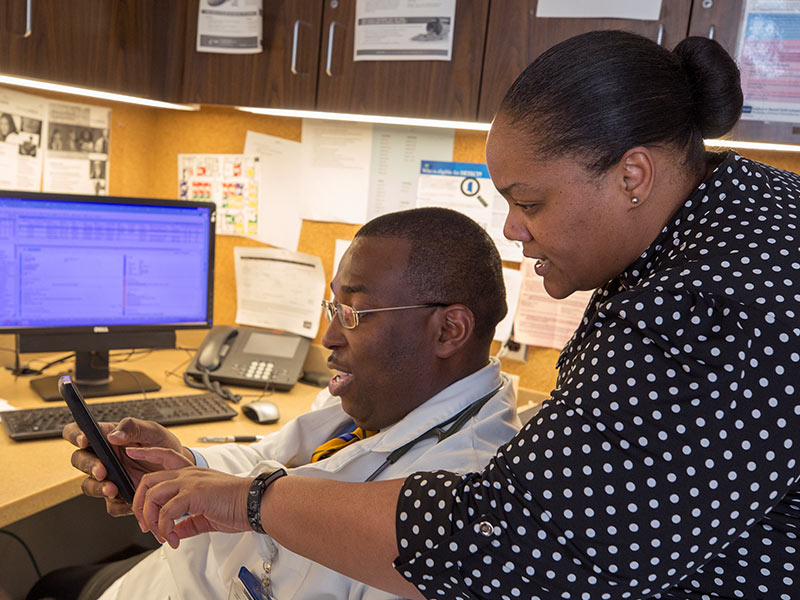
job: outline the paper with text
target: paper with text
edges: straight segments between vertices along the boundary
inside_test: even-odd
[[[223,0],[198,0],[198,10],[196,51],[225,54],[250,54],[262,52],[263,24],[263,0],[238,0],[230,4]]]
[[[366,221],[372,135],[372,124],[367,124],[309,119],[302,119],[302,158],[299,178],[303,185],[302,217],[311,220],[360,224]]]
[[[47,113],[47,129],[48,141],[45,154],[42,189],[46,192],[79,193],[101,195],[108,195],[109,165],[109,138],[111,110],[104,107],[49,101]]]
[[[421,160],[449,161],[453,157],[454,129],[445,129],[373,125],[372,148],[369,181],[367,220],[387,213],[410,209],[416,207],[417,187]]]
[[[561,350],[579,325],[592,293],[588,291],[579,291],[562,300],[555,300],[546,293],[542,279],[534,271],[535,259],[523,258],[520,267],[522,278],[519,300],[514,325],[514,340],[522,344]]]
[[[739,32],[736,57],[740,72],[744,103],[741,119],[750,120],[800,123],[800,0],[746,0],[744,8],[744,15]]]
[[[259,207],[260,221],[258,233],[255,237],[261,241],[274,246],[296,250],[302,226],[301,207],[303,190],[300,177],[290,175],[297,171],[301,158],[301,143],[265,134],[247,131],[245,141],[244,154],[258,156],[260,165]]]
[[[649,20],[658,20],[660,17],[662,0],[539,0],[536,11],[536,17],[563,18],[587,18],[598,19],[607,18]]]
[[[43,166],[43,139],[46,139],[45,124],[47,100],[40,97],[0,87],[0,189],[36,191],[40,191]]]
[[[463,213],[470,217],[483,227],[493,239],[503,260],[519,262],[522,257],[522,249],[519,243],[506,239],[503,234],[503,227],[508,209],[506,201],[493,185],[486,165],[479,163],[445,162],[438,161],[422,161],[417,190],[417,207],[438,206],[452,209]]]
[[[522,278],[521,272],[517,269],[513,269],[505,267],[502,269],[506,295],[506,300],[508,311],[506,315],[496,327],[493,339],[504,343],[511,338],[513,324],[519,301]]]
[[[394,0],[390,2],[370,0],[357,0],[354,30],[354,61],[368,61],[451,60],[455,14],[456,0]]]
[[[276,248],[262,248],[234,247],[234,255],[237,301],[236,323],[246,325],[286,331],[314,339],[318,332],[321,313],[321,303],[324,294],[325,280],[321,259],[317,256]]]

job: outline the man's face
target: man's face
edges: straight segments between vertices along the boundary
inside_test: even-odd
[[[398,421],[414,408],[426,400],[436,360],[434,346],[437,334],[431,318],[436,308],[414,309],[371,313],[360,316],[358,326],[352,330],[344,328],[338,318],[334,318],[322,338],[323,345],[332,351],[328,360],[328,367],[338,372],[328,385],[332,394],[341,397],[343,408],[359,426],[369,429],[382,429]],[[361,310],[418,304],[420,299],[408,288],[405,275],[410,245],[410,241],[393,238],[368,238],[356,238],[344,256],[331,286],[336,304],[345,304]]]

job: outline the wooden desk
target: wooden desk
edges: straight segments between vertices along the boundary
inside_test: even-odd
[[[0,424],[0,528],[81,494],[80,483],[85,476],[70,465],[70,456],[74,447],[62,439],[53,439],[17,442],[10,439],[4,427]],[[249,435],[270,433],[279,429],[283,424],[309,410],[312,400],[321,389],[299,383],[289,392],[274,392],[267,398],[279,406],[281,417],[278,423],[273,425],[258,425],[240,414],[232,420],[173,427],[172,430],[186,446],[198,447],[208,445],[196,441],[200,435]],[[155,396],[202,393],[185,386],[179,376],[166,376],[173,369],[181,374],[188,356],[186,352],[177,350],[156,350],[142,357],[134,354],[134,359],[125,363],[113,363],[120,367],[143,371],[162,385],[162,390],[148,395]],[[15,378],[3,368],[0,374],[0,396],[16,408],[31,408],[52,405],[41,400],[29,387],[30,377]],[[259,390],[237,387],[237,392],[253,396],[244,398],[239,405],[233,405],[238,411],[241,404],[255,399]],[[88,399],[88,403],[118,399],[130,399],[140,396],[121,396],[107,399]]]

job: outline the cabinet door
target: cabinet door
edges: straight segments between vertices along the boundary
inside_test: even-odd
[[[646,36],[671,49],[687,34],[692,0],[663,0],[659,21],[619,19],[536,18],[537,0],[527,0],[518,2],[492,1],[489,18],[478,121],[491,121],[507,90],[527,65],[543,52],[557,43],[576,35],[594,30],[620,29]]]
[[[744,25],[744,0],[695,0],[690,27],[690,35],[710,36],[719,41],[733,57],[737,58],[737,44],[741,27]],[[750,140],[800,144],[800,123],[770,122],[747,120],[740,120],[728,137],[738,140]]]
[[[185,36],[185,7],[187,0],[124,0],[0,0],[0,72],[9,74],[161,99],[174,99],[179,91],[183,57],[183,40]],[[27,27],[26,10],[31,7],[30,31],[26,32]]]
[[[488,0],[457,0],[456,5],[452,57],[452,61],[353,61],[355,0],[326,0],[323,22],[321,61],[316,109],[323,111],[448,119],[474,121],[476,117],[484,41],[488,10]]]
[[[299,109],[314,109],[318,66],[320,32],[322,13],[322,0],[264,0],[263,53],[242,55],[196,52],[198,1],[194,0],[190,5],[187,18],[188,25],[185,46],[186,59],[183,90],[183,100],[187,102]]]

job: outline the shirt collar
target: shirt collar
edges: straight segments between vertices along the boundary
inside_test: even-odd
[[[401,421],[384,429],[370,440],[373,440],[372,451],[391,451],[407,442],[416,438],[433,427],[445,421],[465,408],[501,385],[511,385],[501,373],[499,360],[491,356],[489,364],[472,374],[455,382],[426,401],[406,415]]]
[[[613,295],[613,291],[624,291],[638,286],[652,271],[656,257],[661,256],[666,249],[675,247],[679,248],[684,241],[687,233],[693,226],[698,211],[708,209],[699,207],[708,201],[707,191],[711,184],[711,180],[724,169],[730,173],[738,168],[737,161],[743,160],[736,153],[729,151],[720,153],[722,159],[708,177],[700,184],[675,213],[656,238],[647,249],[616,278],[606,286],[609,292],[606,296]]]

